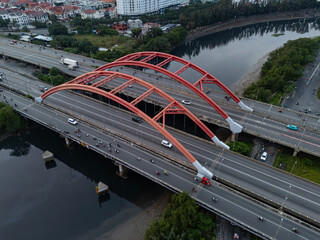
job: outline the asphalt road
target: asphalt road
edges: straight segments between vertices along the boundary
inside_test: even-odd
[[[228,101],[223,97],[226,95],[220,92],[211,91],[208,95],[222,107],[229,115],[234,120],[243,126],[243,131],[251,134],[295,149],[299,151],[303,151],[320,157],[320,133],[320,121],[318,116],[314,114],[306,114],[302,113],[302,117],[298,117],[298,112],[285,108],[280,108],[265,104],[249,100],[243,99],[246,104],[254,109],[255,113],[249,113],[238,109],[233,101]],[[51,67],[55,66],[71,75],[77,76],[93,70],[93,66],[100,66],[106,63],[76,55],[67,53],[48,48],[40,50],[38,46],[23,43],[15,45],[10,45],[8,39],[0,38],[0,52],[4,52],[9,55],[14,56],[28,62],[39,62],[42,66]],[[192,101],[191,105],[187,107],[201,119],[220,125],[226,126],[226,124],[220,115],[201,99],[171,80],[159,76],[157,81],[154,74],[136,71],[135,76],[148,81],[158,86],[173,97],[179,100],[187,99]],[[60,57],[67,55],[71,58],[78,60],[80,67],[75,71],[68,70],[66,66],[61,65],[59,62]],[[124,90],[128,95],[135,96],[143,90],[138,86],[134,86],[130,91]],[[292,131],[286,128],[286,124],[293,124],[298,126],[298,131]],[[134,70],[124,68],[122,69],[118,68],[119,71],[132,74]],[[120,82],[116,80],[110,83],[110,87],[113,87]]]
[[[202,141],[183,134],[170,131],[196,158],[201,163],[209,168],[214,174],[218,178],[227,180],[273,201],[284,207],[291,208],[319,221],[319,195],[319,186],[301,180],[297,181],[295,177],[285,174],[280,174],[279,171],[254,162],[228,151],[222,151],[214,147],[211,143]],[[59,92],[49,97],[45,101],[63,108],[78,119],[84,119],[131,138],[135,142],[139,142],[152,148],[179,159],[185,159],[182,155],[174,149],[169,150],[161,146],[160,143],[162,138],[159,133],[145,123],[139,125],[131,120],[131,116],[121,111],[115,110],[77,95],[66,92]],[[6,70],[6,79],[5,84],[9,84],[15,88],[24,91],[28,90],[29,93],[34,96],[39,96],[41,93],[38,87],[39,82],[28,80],[26,82],[24,77],[12,72]],[[60,122],[54,121],[55,115],[46,119],[52,126],[61,129]],[[135,157],[141,157],[139,152]],[[66,116],[64,120],[66,123]]]
[[[224,217],[232,220],[243,227],[247,227],[253,232],[257,231],[259,235],[265,238],[286,239],[319,239],[320,232],[314,230],[298,223],[287,216],[264,206],[247,198],[239,193],[226,189],[218,183],[213,181],[211,186],[206,186],[194,180],[194,172],[192,172],[169,162],[166,159],[147,152],[143,149],[139,149],[134,142],[124,142],[114,137],[110,137],[101,130],[94,127],[80,120],[76,127],[70,124],[66,121],[69,116],[49,109],[42,104],[36,104],[25,98],[15,95],[10,92],[5,91],[1,93],[0,100],[3,101],[7,100],[11,105],[17,104],[17,110],[33,119],[34,117],[44,125],[50,128],[65,132],[69,132],[70,137],[89,144],[94,150],[103,154],[108,154],[122,161],[125,165],[151,179],[176,191],[186,191],[202,205],[214,212],[217,212]],[[155,170],[163,172],[164,168],[170,174],[167,176],[163,174],[159,176],[155,174]],[[75,128],[81,128],[81,136],[79,139],[74,131]],[[107,151],[107,145],[111,143],[112,152]],[[299,229],[299,234],[292,232],[293,227]],[[264,216],[264,221],[257,220],[259,216]],[[98,103],[91,102],[93,110]],[[93,147],[97,144],[98,140],[102,142],[98,147]],[[217,202],[212,201],[212,197],[218,198]],[[60,92],[54,97],[61,98]],[[154,159],[154,164],[149,161],[150,158]],[[120,143],[120,147],[116,147],[116,143]],[[192,188],[196,188],[196,192],[192,192]],[[118,154],[114,149],[119,148]],[[117,116],[117,122],[124,122],[120,121]],[[138,155],[142,160],[137,160]],[[106,108],[104,105],[99,108]],[[84,108],[84,103],[80,106]],[[2,98],[5,94],[6,99]],[[101,126],[104,129],[103,123]],[[106,144],[105,148],[103,144]],[[140,125],[145,126],[145,124]]]

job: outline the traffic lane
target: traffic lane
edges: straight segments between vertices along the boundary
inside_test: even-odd
[[[234,195],[231,199],[233,200],[228,200],[230,201],[228,202],[233,204],[233,208],[229,207],[228,209],[234,209]],[[61,123],[69,125],[67,123],[62,120],[66,117],[64,115],[61,119]],[[37,113],[39,113],[39,115],[44,113],[43,109]],[[247,219],[246,215],[248,214],[241,214],[242,218],[244,216],[246,217],[245,219]],[[143,167],[148,164],[145,164],[149,161],[147,161],[140,167]],[[176,172],[176,170],[180,170],[180,168],[176,168],[174,172]],[[235,207],[243,206],[243,204],[239,205],[238,205]],[[124,152],[122,150],[119,154],[120,155],[122,153]],[[238,210],[235,212],[239,213],[240,211]],[[219,197],[220,196],[223,194],[219,193]],[[95,134],[96,136],[99,132]],[[185,179],[185,175],[184,177],[182,179]],[[218,189],[217,187],[213,189]],[[242,208],[241,210],[246,210]],[[154,165],[152,164],[151,164],[152,167]],[[205,198],[208,198],[206,195]],[[149,169],[150,167],[150,165],[150,164],[149,165]],[[134,157],[136,156],[134,155],[133,155]],[[201,191],[202,190],[198,191],[201,192]],[[251,206],[251,204],[248,205]],[[162,162],[165,163],[167,162]],[[176,182],[178,181],[173,181]],[[219,203],[221,202],[220,200]],[[181,180],[181,178],[179,179]],[[166,179],[167,181],[167,178]],[[210,200],[209,201],[210,203]],[[254,213],[255,215],[255,212]]]
[[[193,143],[189,142],[187,141],[189,140],[186,140],[183,142],[184,144],[187,143],[186,147],[187,145],[188,147],[188,143],[191,147],[192,146],[194,145],[194,141]],[[147,128],[149,127],[147,126],[143,126],[144,131],[142,132],[146,132],[152,130]],[[204,152],[204,149],[200,149],[202,150],[195,148],[194,151],[191,152]],[[150,135],[152,136],[157,133],[154,132]],[[124,122],[127,118],[128,117],[124,117]],[[203,160],[207,162],[209,160],[207,159]],[[122,124],[127,125],[125,122]],[[209,154],[212,156],[211,154],[213,153],[210,152]],[[198,156],[197,159],[200,159]],[[129,123],[131,121],[130,119]],[[160,143],[160,138],[159,141]]]

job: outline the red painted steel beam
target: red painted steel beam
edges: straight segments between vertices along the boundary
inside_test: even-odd
[[[118,62],[113,62],[105,65],[95,70],[98,71],[102,71],[113,67],[124,66],[138,66],[151,69],[157,71],[166,75],[176,80],[195,92],[196,93],[203,99],[207,102],[225,119],[229,117],[215,102],[202,92],[190,83],[179,76],[167,70],[152,64],[140,62],[132,61],[116,61]]]
[[[115,79],[116,77],[117,79],[118,74],[115,74],[111,75],[91,85],[93,87],[98,87],[102,86],[102,85],[107,83]]]
[[[135,99],[129,103],[133,104],[131,105],[135,105],[150,95],[154,92],[154,88],[152,88],[150,89]]]

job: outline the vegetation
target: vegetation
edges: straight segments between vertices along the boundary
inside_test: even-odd
[[[0,27],[8,27],[8,25],[10,22],[10,20],[9,19],[5,20],[4,21],[1,17],[0,19]]]
[[[317,96],[319,100],[320,98],[320,88],[318,88],[317,92]]]
[[[272,34],[272,36],[277,37],[284,35],[284,33],[280,33],[276,34]]]
[[[319,45],[320,38],[311,39],[303,38],[292,41],[288,41],[282,48],[277,49],[270,54],[268,59],[261,69],[260,78],[257,82],[250,85],[244,92],[244,96],[253,99],[274,104],[280,104],[280,101],[286,93],[291,92],[295,86],[297,80],[302,76],[305,65],[314,61]]]
[[[253,142],[246,142],[240,141],[236,141],[234,142],[230,142],[227,144],[230,148],[230,150],[231,150],[246,156],[250,156],[251,151],[253,146]]]
[[[286,168],[285,170],[303,178],[304,178],[313,182],[320,183],[320,163],[319,158],[309,155],[303,153],[299,153],[297,157],[293,157],[291,151],[287,149],[283,149],[277,155],[276,159],[274,163],[274,166],[279,168],[281,163],[282,164],[286,164]]]
[[[18,130],[26,126],[26,122],[15,112],[14,111],[12,107],[7,104],[1,103],[0,101],[0,130],[2,131],[13,132]]]
[[[68,29],[62,24],[55,22],[53,23],[49,26],[49,27],[48,31],[51,36],[63,35],[67,35],[68,33]]]
[[[35,21],[30,24],[37,28],[46,28],[47,26],[47,24],[45,23],[40,22],[36,21]]]
[[[216,231],[216,226],[214,220],[214,215],[200,209],[193,199],[192,200],[186,191],[178,195],[174,195],[171,200],[166,209],[162,218],[153,222],[151,226],[146,230],[144,238],[146,240],[156,239],[159,240],[174,240],[191,239],[198,240],[215,239]]]
[[[221,0],[217,1],[204,3],[200,1],[195,1],[191,2],[190,6],[183,7],[176,10],[166,10],[164,14],[144,16],[140,19],[144,22],[150,21],[152,22],[156,21],[162,24],[169,23],[179,23],[188,30],[230,20],[236,19],[240,17],[245,17],[253,15],[276,13],[283,12],[300,10],[301,9],[313,9],[320,6],[317,0],[294,0],[272,1],[261,1],[257,0],[253,1],[246,1]]]
[[[32,74],[35,76],[39,79],[55,86],[62,84],[68,81],[60,72],[60,70],[54,67],[52,68],[50,68],[50,70],[43,69],[42,71],[36,71]]]

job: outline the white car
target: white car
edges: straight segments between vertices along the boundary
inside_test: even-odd
[[[68,118],[68,122],[71,124],[76,125],[77,123],[77,121],[72,118]]]
[[[187,105],[191,105],[191,101],[186,100],[182,100],[182,103]]]
[[[263,161],[266,161],[268,155],[267,152],[263,152],[260,159]]]
[[[170,141],[162,140],[161,145],[162,145],[168,148],[172,148],[172,143],[168,142]]]

